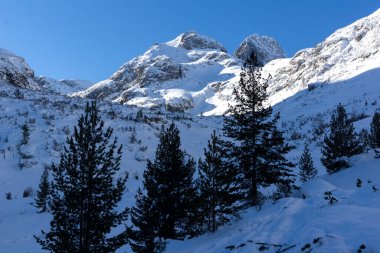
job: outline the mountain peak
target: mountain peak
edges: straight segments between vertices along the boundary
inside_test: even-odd
[[[244,61],[250,56],[252,52],[255,52],[257,56],[257,60],[259,65],[264,65],[272,60],[286,57],[285,53],[280,45],[277,40],[272,37],[266,36],[261,36],[258,34],[253,34],[245,39],[240,45],[235,52],[236,57]]]
[[[214,49],[219,50],[223,52],[227,52],[227,51],[224,46],[215,40],[209,37],[202,35],[197,32],[193,30],[191,30],[181,34],[176,38],[173,40],[166,43],[166,45],[172,46],[174,47],[183,48],[187,50],[198,49]]]

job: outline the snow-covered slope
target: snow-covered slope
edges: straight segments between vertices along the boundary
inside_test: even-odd
[[[275,203],[267,203],[259,210],[251,209],[244,213],[242,220],[234,224],[221,228],[213,234],[207,234],[200,237],[183,242],[177,241],[170,241],[166,253],[244,253],[265,252],[269,253],[282,252],[290,253],[307,252],[340,253],[358,252],[361,245],[365,245],[365,250],[359,252],[380,252],[379,230],[380,224],[380,191],[374,191],[373,187],[380,189],[380,180],[379,161],[373,158],[373,153],[356,157],[355,166],[331,176],[322,176],[301,186],[301,196],[283,199]],[[331,205],[324,198],[327,191],[331,191],[338,202]],[[360,188],[355,185],[358,178],[362,180],[363,184]],[[309,248],[302,250],[309,243]]]
[[[44,165],[58,160],[67,136],[72,135],[73,128],[88,98],[105,98],[99,102],[102,117],[123,146],[122,172],[128,171],[130,175],[122,205],[132,206],[137,188],[141,186],[146,160],[154,157],[161,125],[174,121],[180,130],[183,148],[197,160],[202,154],[208,138],[214,129],[220,134],[223,119],[217,116],[199,117],[194,115],[203,112],[210,115],[223,113],[231,99],[232,88],[237,84],[242,61],[227,53],[222,45],[214,40],[193,32],[188,32],[169,42],[155,45],[144,54],[125,64],[110,78],[76,94],[85,98],[61,96],[86,83],[45,78],[35,78],[32,71],[21,58],[4,50],[0,51],[0,188],[0,250],[9,253],[32,252],[43,252],[33,238],[42,229],[47,229],[51,217],[49,213],[39,214],[32,205],[33,197],[22,198],[23,190],[30,186],[36,191]],[[380,96],[379,31],[380,10],[338,31],[314,48],[302,50],[292,58],[272,60],[264,66],[264,74],[271,73],[270,99],[275,111],[282,113],[279,125],[285,132],[286,139],[297,148],[287,156],[293,163],[298,161],[305,142],[310,144],[314,161],[319,171],[318,178],[301,186],[301,193],[274,203],[267,202],[261,210],[250,209],[243,213],[241,221],[221,228],[215,233],[184,241],[169,241],[167,253],[207,252],[212,253],[232,253],[259,252],[260,243],[269,243],[267,253],[280,252],[278,245],[294,246],[284,253],[309,252],[301,249],[309,242],[313,252],[334,253],[356,252],[361,244],[365,244],[367,252],[380,252],[378,236],[380,229],[380,191],[374,191],[373,186],[380,190],[380,159],[375,159],[372,151],[355,157],[351,168],[328,177],[320,161],[320,143],[332,111],[338,103],[342,103],[353,120],[357,131],[369,128],[370,117],[380,106]],[[27,161],[20,156],[21,124],[29,123],[31,132],[29,144],[21,146],[22,150],[33,155]],[[183,113],[170,113],[163,109],[161,115],[154,111],[144,110],[145,120],[136,120],[137,108],[127,104],[150,108],[165,108],[172,111],[187,111]],[[332,191],[339,203],[330,206],[324,198],[325,191]],[[15,87],[24,87],[30,89],[20,89],[24,96],[15,96]],[[361,188],[356,187],[357,177],[364,181]],[[13,200],[6,200],[5,193],[11,193]],[[118,252],[131,252],[126,246]],[[110,101],[124,102],[124,106]],[[263,51],[271,45],[261,46]],[[22,76],[26,78],[9,78]]]
[[[150,48],[144,55],[136,57],[122,66],[108,79],[98,83],[86,90],[75,94],[82,97],[103,99],[141,107],[165,109],[169,111],[187,111],[195,114],[204,113],[204,115],[221,114],[226,111],[228,102],[230,101],[233,87],[238,82],[242,61],[227,53],[223,45],[212,39],[191,31],[182,34],[173,40],[166,43],[157,44]],[[275,58],[283,57],[283,51],[277,42],[271,37],[254,35],[244,41],[237,51],[237,55],[242,56],[255,50],[261,61],[265,62]]]
[[[92,85],[93,85],[93,82],[88,81],[84,80],[74,79],[66,79],[58,80],[51,78],[43,76],[39,76],[41,77],[36,78],[36,82],[41,86],[41,88],[49,92],[53,92],[59,94],[66,95],[86,89]]]
[[[300,91],[308,88],[312,89],[317,84],[328,84],[340,82],[350,79],[360,74],[380,67],[380,9],[369,16],[359,20],[348,26],[338,30],[321,43],[312,48],[305,49],[300,51],[293,57],[289,59],[285,59],[275,60],[264,66],[263,72],[270,73],[273,78],[270,86],[271,100],[273,104],[293,95]],[[347,90],[351,89],[347,84]]]

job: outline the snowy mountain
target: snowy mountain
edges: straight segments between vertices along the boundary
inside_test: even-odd
[[[299,92],[308,88],[312,89],[325,84],[332,84],[348,80],[354,77],[370,71],[374,71],[380,67],[380,42],[379,38],[380,28],[380,9],[369,16],[359,20],[348,26],[338,30],[313,48],[304,49],[296,53],[294,57],[286,59],[275,60],[266,65],[262,71],[271,74],[273,78],[270,86],[271,100],[273,104],[278,102]]]
[[[285,131],[286,140],[296,147],[286,158],[297,164],[305,143],[309,144],[319,177],[304,184],[297,182],[302,189],[291,197],[282,199],[274,203],[268,200],[259,211],[254,208],[243,211],[241,221],[221,227],[214,233],[183,241],[168,241],[166,253],[195,253],[200,252],[219,253],[278,252],[292,253],[301,252],[357,252],[361,244],[365,245],[363,252],[380,252],[379,234],[380,200],[380,181],[380,159],[375,159],[373,151],[353,157],[352,167],[332,175],[326,175],[326,170],[320,162],[320,147],[332,111],[338,103],[343,103],[357,130],[369,129],[371,116],[380,106],[380,9],[373,14],[337,31],[313,48],[302,50],[291,58],[283,58],[285,54],[277,42],[269,37],[254,35],[244,40],[233,55],[227,53],[223,45],[212,39],[192,31],[180,35],[172,41],[154,45],[145,53],[124,64],[108,79],[93,85],[89,82],[77,80],[56,80],[45,77],[35,77],[34,72],[21,57],[0,49],[0,235],[0,247],[5,253],[43,252],[32,236],[48,228],[51,214],[47,213],[40,214],[32,204],[34,195],[23,198],[23,191],[31,187],[35,192],[45,165],[58,161],[67,137],[73,133],[73,129],[87,101],[96,98],[106,126],[113,127],[115,135],[123,146],[122,170],[130,175],[122,205],[133,206],[135,193],[142,184],[142,176],[146,167],[146,160],[154,158],[161,126],[174,122],[180,128],[182,147],[196,160],[203,155],[203,150],[212,131],[222,132],[223,118],[216,115],[224,113],[232,97],[232,89],[238,82],[242,60],[255,49],[263,68],[263,76],[271,75],[269,82],[270,101],[275,112],[281,113],[280,128]],[[22,134],[20,126],[26,122],[30,127],[30,140],[26,145],[20,145]],[[324,199],[326,191],[331,191],[338,202],[331,205]],[[144,120],[137,119],[139,108],[143,108]],[[117,252],[131,252],[127,245]],[[363,183],[361,187],[355,186],[359,177]],[[16,94],[16,88],[20,88],[22,96]],[[20,151],[33,156],[21,156]],[[201,113],[210,117],[196,116]],[[299,173],[296,166],[294,173]]]
[[[242,63],[241,59],[254,50],[257,54],[261,65],[273,59],[284,57],[283,51],[276,40],[266,36],[262,37],[256,34],[246,39],[236,51],[237,57],[228,54],[224,46],[212,39],[191,31],[182,34],[173,40],[166,43],[157,44],[152,47],[144,54],[133,59],[122,66],[108,79],[98,83],[86,90],[73,95],[90,98],[104,99],[129,105],[134,105],[147,108],[165,109],[169,111],[185,111],[196,114],[202,113],[205,115],[222,114],[226,111],[228,102],[230,101],[233,87],[238,81]]]

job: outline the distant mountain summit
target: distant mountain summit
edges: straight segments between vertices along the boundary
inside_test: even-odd
[[[226,48],[220,43],[213,39],[193,31],[182,33],[173,40],[165,43],[155,44],[142,55],[135,58],[121,66],[110,78],[98,83],[86,90],[72,95],[97,99],[104,99],[116,102],[153,109],[173,111],[186,111],[198,114],[203,113],[207,115],[224,113],[228,107],[228,103],[231,99],[233,87],[238,81],[243,61],[244,55],[255,51],[260,58],[260,64],[264,64],[270,60],[284,56],[282,49],[276,40],[272,38],[255,34],[244,41],[237,51],[237,56],[228,54]]]
[[[236,57],[244,61],[248,59],[252,52],[256,52],[257,60],[258,65],[262,66],[271,61],[275,59],[284,58],[286,57],[285,53],[279,43],[274,38],[267,36],[261,36],[257,34],[253,34],[245,39],[238,48],[235,52]]]
[[[165,44],[169,46],[186,49],[186,50],[201,49],[212,49],[219,50],[223,52],[227,52],[227,51],[224,46],[215,40],[206,36],[198,34],[196,31],[189,31],[180,35],[176,38],[173,40],[166,43]]]

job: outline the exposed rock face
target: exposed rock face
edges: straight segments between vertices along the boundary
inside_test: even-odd
[[[257,57],[257,63],[260,67],[271,61],[275,59],[285,58],[286,56],[283,50],[278,42],[274,38],[267,36],[261,36],[257,34],[248,37],[243,41],[235,52],[236,57],[244,61],[248,59],[253,52],[255,52]]]
[[[0,48],[0,77],[4,82],[12,85],[18,87],[22,88],[39,89],[38,85],[34,79],[34,72],[28,65],[23,58],[17,56],[11,52]]]

